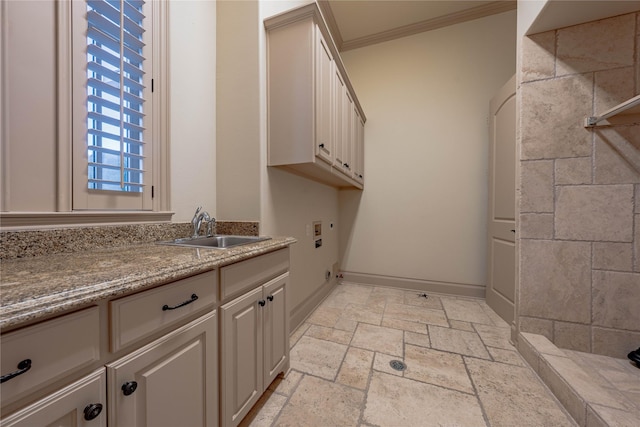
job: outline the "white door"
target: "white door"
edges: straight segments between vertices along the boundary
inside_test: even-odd
[[[510,325],[514,321],[514,298],[516,285],[515,232],[515,185],[516,151],[516,90],[515,75],[498,91],[490,103],[489,192],[487,289],[486,296],[487,304]]]

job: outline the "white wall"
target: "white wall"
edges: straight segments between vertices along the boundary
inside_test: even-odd
[[[431,281],[484,286],[485,280],[489,99],[516,71],[516,11],[501,14],[346,52],[341,55],[368,119],[365,131],[365,188],[363,192],[343,192],[340,197],[342,225],[353,224],[353,228],[342,227],[342,269],[349,272]]]
[[[218,121],[217,144],[218,148],[217,179],[218,183],[217,210],[220,220],[260,220],[260,234],[293,236],[299,241],[291,247],[291,286],[289,290],[289,299],[292,316],[292,328],[297,324],[320,298],[329,291],[335,279],[325,281],[325,271],[331,271],[338,260],[338,190],[281,170],[267,167],[267,141],[266,34],[263,23],[265,18],[309,2],[310,1],[218,1],[218,57],[217,72],[218,94]],[[314,221],[323,221],[323,246],[316,250],[310,231]]]
[[[2,43],[0,51],[2,66],[1,86],[2,118],[0,129],[2,160],[0,178],[2,182],[2,196],[0,200],[0,211],[56,211],[56,145],[57,141],[56,106],[56,35],[55,30],[56,6],[55,2],[35,1],[27,2],[3,1],[1,5],[2,15],[0,26]],[[33,33],[34,28],[39,29],[37,38]]]
[[[215,81],[216,59],[216,2],[192,0],[172,0],[169,4],[170,79],[171,83],[170,102],[171,209],[175,212],[173,222],[189,221],[192,217],[196,207],[201,206],[213,216],[216,212],[216,87]]]
[[[219,1],[217,20],[217,67],[215,76],[217,87],[217,134],[218,160],[216,166],[217,180],[220,184],[217,189],[217,215],[218,219],[260,221],[260,127],[259,114],[260,108],[259,93],[260,89],[259,72],[259,38],[260,26],[257,1]]]

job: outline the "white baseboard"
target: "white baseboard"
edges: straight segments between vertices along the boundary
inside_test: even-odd
[[[369,285],[416,290],[420,291],[460,296],[481,298],[485,298],[485,285],[480,285],[445,282],[416,279],[412,279],[353,272],[341,272],[344,281]]]

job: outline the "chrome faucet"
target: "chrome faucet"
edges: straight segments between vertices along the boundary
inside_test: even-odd
[[[206,237],[213,236],[213,227],[215,224],[216,219],[212,217],[205,211],[200,212],[202,208],[201,206],[197,208],[191,221],[192,227],[192,238],[197,238],[200,234],[200,230],[203,220],[207,225]]]

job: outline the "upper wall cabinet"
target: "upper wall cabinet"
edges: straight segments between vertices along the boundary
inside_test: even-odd
[[[364,126],[366,119],[331,36],[316,3],[313,3],[264,20],[267,32],[268,112],[268,165],[280,167],[315,180],[338,187],[354,187],[362,189],[364,182]]]

